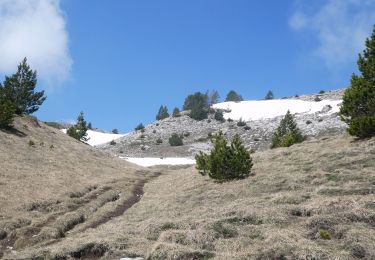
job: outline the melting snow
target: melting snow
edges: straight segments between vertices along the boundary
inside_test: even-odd
[[[228,119],[229,118],[236,120],[238,120],[241,118],[246,121],[264,119],[269,118],[273,118],[279,116],[285,115],[288,109],[292,114],[299,113],[313,113],[318,112],[322,110],[324,106],[329,105],[333,108],[327,113],[334,113],[339,111],[339,104],[343,101],[339,100],[323,100],[318,102],[312,101],[308,101],[288,99],[276,99],[272,100],[247,101],[237,102],[227,102],[219,103],[212,106],[216,109],[221,109],[231,111],[224,114],[224,118]]]
[[[115,140],[126,135],[122,134],[104,133],[91,130],[88,130],[87,132],[87,136],[89,139],[86,143],[92,146],[95,146],[111,142],[113,140]],[[65,129],[60,130],[65,133],[68,131]]]
[[[184,158],[174,158],[170,157],[164,158],[155,158],[149,157],[144,158],[126,157],[120,157],[120,158],[132,163],[145,167],[153,166],[158,165],[191,165],[195,164],[195,160],[194,159]]]

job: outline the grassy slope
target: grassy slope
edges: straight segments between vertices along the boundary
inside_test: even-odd
[[[73,236],[48,248],[52,255],[57,256],[97,246],[106,250],[105,256],[109,259],[137,255],[149,257],[153,259],[199,259],[207,257],[223,259],[348,259],[364,257],[368,259],[375,259],[375,139],[358,142],[353,142],[349,136],[337,136],[326,139],[313,140],[287,148],[283,148],[256,153],[254,157],[254,175],[244,180],[239,180],[220,184],[199,175],[193,167],[178,170],[164,169],[161,176],[146,184],[144,198],[122,216],[101,226],[97,229]],[[31,255],[29,250],[23,255]]]
[[[76,141],[57,130],[28,117],[21,118],[17,117],[13,126],[17,129],[10,132],[0,131],[0,255],[9,253],[8,246],[20,250],[33,244],[41,245],[47,241],[51,242],[55,239],[59,239],[78,228],[99,220],[114,208],[132,195],[132,189],[137,182],[147,178],[147,171],[136,166],[130,164]]]

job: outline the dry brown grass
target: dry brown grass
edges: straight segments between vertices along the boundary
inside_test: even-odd
[[[137,183],[148,178],[149,171],[118,159],[82,143],[78,142],[55,129],[37,121],[31,117],[16,117],[14,125],[14,129],[10,131],[0,131],[0,258],[5,254],[4,258],[14,258],[14,252],[33,246],[41,247],[46,243],[53,243],[83,229],[92,222],[99,221],[133,195],[132,190]],[[13,252],[9,249],[13,247]]]
[[[146,183],[142,199],[121,216],[93,229],[84,229],[84,223],[79,225],[80,215],[67,215],[61,225],[70,227],[74,224],[78,225],[65,233],[65,238],[56,240],[51,244],[47,242],[21,247],[17,254],[7,253],[4,258],[25,258],[35,256],[54,259],[61,257],[76,258],[86,257],[93,258],[116,259],[122,257],[141,256],[151,259],[349,259],[357,258],[375,259],[375,139],[357,142],[344,135],[309,141],[290,147],[261,152],[254,154],[254,175],[246,179],[222,183],[217,183],[198,174],[194,167],[156,167],[149,170],[163,172],[160,176]],[[100,188],[88,192],[85,186],[68,201],[75,200],[71,205],[87,205],[92,202],[85,203],[85,198]],[[61,197],[51,197],[48,203],[31,206],[49,212],[62,203],[55,202]],[[31,226],[27,219],[20,219],[12,226]],[[46,233],[57,234],[52,224],[45,227]],[[73,212],[81,212],[86,219],[86,206],[81,206]],[[111,203],[107,203],[96,211],[100,215],[99,211]],[[91,184],[102,185],[100,181]],[[55,224],[60,221],[51,221]]]
[[[223,183],[217,183],[198,174],[194,168],[164,168],[158,167],[152,170],[163,171],[162,175],[146,184],[144,197],[123,215],[95,229],[90,229],[83,233],[74,233],[57,243],[46,245],[43,249],[32,247],[18,253],[18,257],[43,255],[52,258],[65,255],[72,256],[82,248],[91,248],[98,247],[106,251],[95,255],[107,259],[117,259],[128,256],[141,256],[151,259],[330,259],[375,259],[375,139],[355,143],[349,136],[336,136],[307,142],[287,148],[283,148],[261,152],[254,154],[254,175],[244,180],[239,180]],[[90,249],[87,254],[95,254]]]

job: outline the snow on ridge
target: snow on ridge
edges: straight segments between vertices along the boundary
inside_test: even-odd
[[[231,111],[229,112],[224,112],[224,118],[226,119],[230,118],[235,120],[239,120],[241,118],[246,121],[264,119],[269,118],[273,118],[279,116],[285,115],[288,109],[292,114],[301,113],[307,113],[309,114],[321,111],[325,106],[329,105],[333,108],[326,114],[334,113],[339,111],[339,104],[342,103],[342,100],[323,100],[318,102],[314,101],[308,101],[289,99],[275,99],[271,100],[267,100],[232,102],[227,102],[219,103],[212,106],[216,109],[221,109]]]
[[[136,164],[140,166],[147,167],[158,165],[192,165],[196,163],[195,160],[187,158],[178,158],[174,157],[160,158],[147,157],[143,158],[129,157],[121,157],[120,155],[120,158],[132,163]]]
[[[112,141],[127,135],[128,134],[121,134],[105,133],[91,130],[87,130],[87,136],[89,139],[86,143],[90,145],[91,146],[95,146],[111,142]],[[67,129],[60,130],[66,134],[67,130]]]

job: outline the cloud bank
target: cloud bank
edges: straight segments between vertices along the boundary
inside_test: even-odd
[[[329,0],[320,2],[324,4],[317,6],[312,6],[312,1],[300,0],[295,2],[296,7],[292,15],[289,20],[289,25],[293,30],[301,32],[312,32],[316,37],[318,44],[313,53],[317,56],[321,58],[328,67],[332,68],[345,65],[357,58],[357,54],[363,51],[365,39],[370,36],[375,20],[375,0]]]
[[[60,9],[60,0],[0,0],[0,72],[7,74],[15,72],[17,66],[25,56],[28,58],[28,62],[32,68],[37,70],[39,78],[50,87],[57,86],[69,78],[72,62],[68,47],[68,34],[66,30],[64,17]]]

